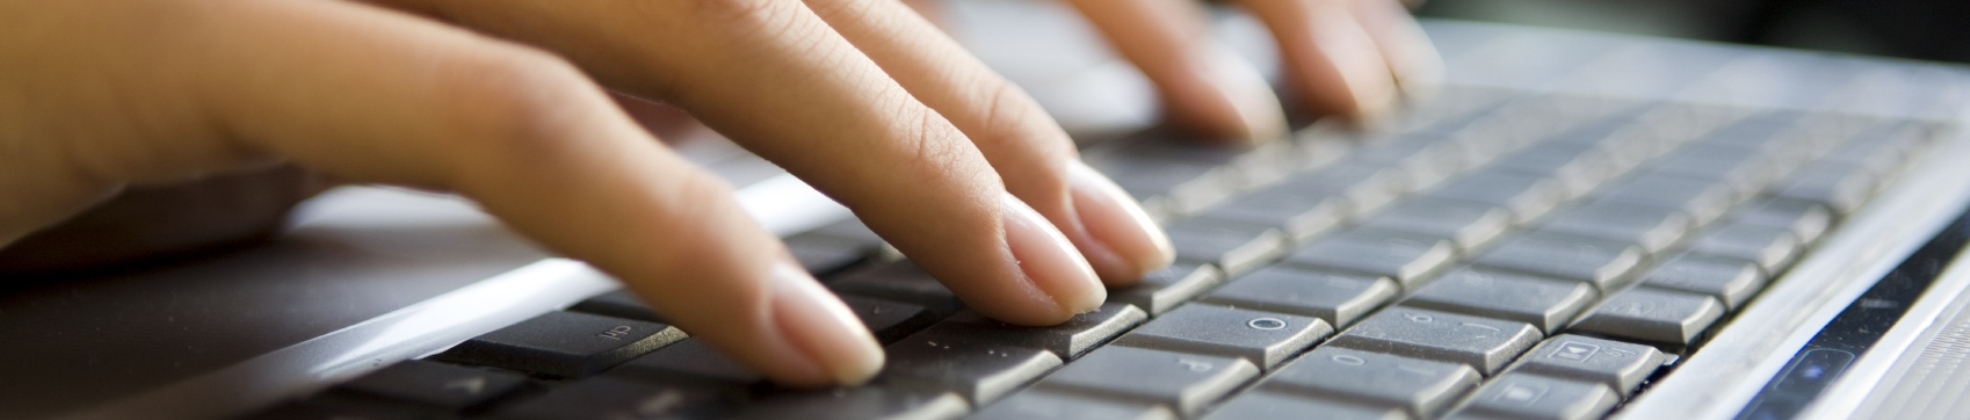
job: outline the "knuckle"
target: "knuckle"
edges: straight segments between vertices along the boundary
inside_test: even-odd
[[[440,137],[462,144],[448,144],[444,146],[514,151],[536,152],[545,147],[556,146],[551,141],[570,129],[581,112],[589,110],[579,105],[592,87],[572,65],[550,55],[523,48],[514,47],[493,49],[456,58],[438,85],[440,125],[448,134]]]
[[[798,0],[693,0],[688,9],[693,17],[714,27],[763,28],[778,28],[788,26],[802,6]]]

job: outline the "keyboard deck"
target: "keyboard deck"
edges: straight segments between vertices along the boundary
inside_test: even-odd
[[[1025,329],[970,313],[957,298],[852,219],[785,239],[793,254],[846,302],[886,347],[889,364],[870,386],[803,392],[779,388],[692,339],[624,292],[611,293],[476,338],[430,357],[397,364],[260,415],[271,418],[350,416],[365,418],[1038,418],[1596,418],[1612,413],[1703,345],[1707,337],[1859,207],[1933,137],[1930,123],[1860,115],[1580,96],[1486,88],[1455,88],[1368,135],[1319,126],[1252,150],[1215,149],[1149,133],[1090,147],[1085,159],[1136,195],[1168,230],[1180,260],[1134,287],[1111,290],[1109,304],[1060,326]]]

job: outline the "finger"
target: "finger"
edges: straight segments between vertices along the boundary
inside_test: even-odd
[[[1211,40],[1203,8],[1191,0],[1069,0],[1100,31],[1115,50],[1139,68],[1163,96],[1163,106],[1171,119],[1214,138],[1247,141],[1263,141],[1283,136],[1286,130],[1284,113],[1270,86],[1258,71]]]
[[[1397,103],[1397,89],[1387,61],[1369,33],[1355,18],[1350,4],[1358,0],[1240,0],[1241,4],[1267,25],[1277,41],[1287,76],[1287,83],[1307,106],[1319,113],[1339,116],[1358,122],[1372,120],[1385,113]]]
[[[881,365],[881,351],[848,309],[799,268],[778,241],[748,218],[723,184],[652,140],[574,68],[550,56],[372,7],[332,2],[237,2],[212,9],[211,24],[191,36],[204,53],[187,59],[221,70],[198,75],[199,91],[226,133],[304,164],[348,179],[436,186],[461,192],[523,233],[558,252],[585,261],[616,276],[686,330],[775,379],[798,385],[861,382]]]
[[[688,110],[715,129],[844,203],[873,229],[947,285],[973,309],[1009,323],[1052,325],[1094,308],[1106,297],[1097,277],[1061,233],[1022,202],[1007,195],[1004,184],[978,150],[955,126],[912,96],[799,1],[790,0],[712,0],[693,2],[544,2],[524,0],[418,3],[429,12],[474,28],[544,46],[564,54],[618,91],[665,99]]]
[[[1355,0],[1353,10],[1355,16],[1371,36],[1386,60],[1404,96],[1412,98],[1426,97],[1442,83],[1443,73],[1443,62],[1427,35],[1401,2],[1389,0]]]
[[[1144,274],[1168,264],[1174,256],[1166,237],[1127,194],[1105,176],[1081,166],[1072,140],[1030,96],[989,69],[941,31],[902,4],[884,0],[806,0],[813,10],[924,104],[937,111],[971,139],[1002,178],[1008,191],[1041,213],[1069,238],[1106,284],[1114,285],[1135,284]]]

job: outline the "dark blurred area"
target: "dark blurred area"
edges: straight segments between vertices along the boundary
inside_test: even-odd
[[[1579,29],[1834,51],[1929,60],[1970,62],[1970,1],[1958,0],[1429,0],[1419,14],[1426,16]]]

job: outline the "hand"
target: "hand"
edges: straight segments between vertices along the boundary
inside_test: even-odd
[[[609,272],[697,337],[780,382],[796,385],[858,383],[875,373],[882,351],[843,305],[796,265],[777,240],[744,215],[726,185],[670,152],[611,103],[604,89],[673,104],[846,204],[871,227],[945,283],[974,309],[1007,322],[1045,326],[1095,308],[1106,296],[1101,283],[1126,284],[1172,259],[1168,243],[1120,188],[1082,165],[1066,136],[1024,93],[1002,80],[901,4],[888,0],[689,0],[658,2],[381,0],[366,4],[340,1],[77,1],[0,3],[0,74],[0,246],[55,225],[127,187],[174,184],[287,163],[343,181],[383,183],[459,192],[544,246]]]
[[[1426,36],[1398,0],[1233,0],[1267,25],[1279,48],[1285,84],[1307,110],[1360,123],[1371,122],[1398,104],[1404,91],[1413,93],[1427,89],[1441,78],[1441,62]],[[1123,57],[1134,63],[1151,80],[1163,97],[1167,115],[1177,122],[1217,139],[1257,141],[1284,136],[1285,124],[1280,102],[1261,75],[1212,41],[1203,7],[1197,0],[1065,0],[1085,15]]]

